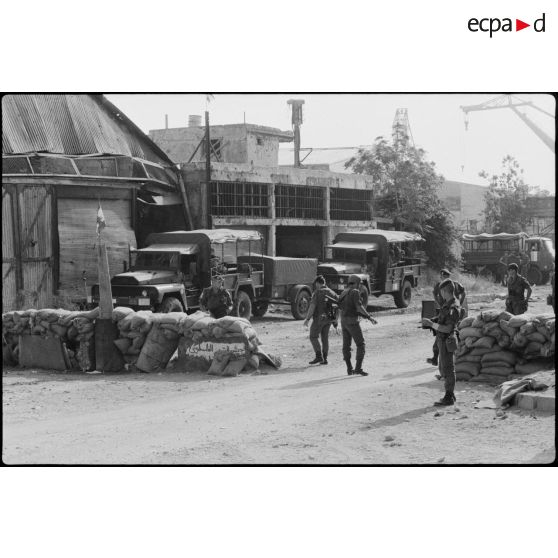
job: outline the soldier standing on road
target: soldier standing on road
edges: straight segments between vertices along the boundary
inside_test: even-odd
[[[443,298],[440,292],[440,287],[441,283],[450,278],[452,273],[447,269],[445,268],[441,270],[440,275],[441,279],[435,285],[433,289],[433,295],[438,307],[437,312],[438,314],[440,308],[443,306],[444,302]],[[457,281],[452,281],[454,285],[454,294],[458,301],[462,310],[461,315],[461,319],[465,317],[467,313],[466,292],[462,284]],[[433,352],[432,358],[427,358],[426,361],[434,366],[438,366],[438,348],[436,340],[435,340],[432,348]],[[444,376],[437,375],[438,380]],[[438,320],[434,317],[434,321]]]
[[[378,324],[376,320],[370,316],[362,304],[359,291],[360,279],[357,275],[351,275],[348,280],[347,288],[343,291],[339,297],[339,307],[341,314],[341,325],[343,341],[343,357],[346,363],[348,375],[358,375],[366,376],[369,374],[362,370],[362,364],[365,353],[365,344],[361,328],[359,322],[359,315],[369,320],[374,324]],[[351,361],[351,345],[353,338],[356,345],[356,367],[353,369]]]
[[[439,356],[439,365],[440,375],[444,378],[445,390],[445,395],[441,400],[434,403],[437,406],[453,405],[455,401],[454,389],[456,380],[454,362],[454,353],[457,348],[457,340],[455,332],[457,326],[460,320],[460,311],[458,303],[454,297],[454,284],[451,279],[447,279],[440,284],[440,292],[444,302],[441,308],[437,323],[427,318],[423,318],[423,325],[431,328],[436,331],[436,341],[438,346]]]
[[[211,316],[218,319],[228,314],[232,308],[232,300],[230,295],[223,285],[223,280],[221,276],[216,275],[211,278],[211,286],[204,289],[200,298],[200,307],[204,310],[209,311]]]
[[[519,266],[515,263],[513,263],[508,266],[508,295],[506,298],[506,311],[516,315],[525,313],[528,308],[528,301],[532,292],[531,286],[527,280],[521,275],[518,274]],[[527,291],[527,295],[525,297],[525,291]]]
[[[310,340],[315,353],[315,358],[308,364],[320,364],[324,365],[329,364],[327,360],[329,345],[329,331],[332,324],[337,328],[336,318],[329,313],[327,309],[331,307],[331,302],[337,302],[338,298],[336,294],[326,286],[325,278],[320,274],[314,281],[315,289],[312,295],[306,319],[304,320],[303,324],[306,328],[310,319],[312,319],[312,324],[310,330]],[[321,347],[319,338],[321,338]]]

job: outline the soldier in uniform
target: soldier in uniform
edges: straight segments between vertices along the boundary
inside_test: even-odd
[[[341,324],[343,343],[343,357],[346,363],[348,375],[357,375],[367,376],[368,374],[362,370],[362,364],[365,353],[365,343],[359,321],[360,316],[364,317],[369,320],[374,324],[378,324],[376,320],[370,316],[362,304],[359,291],[360,279],[357,275],[351,275],[348,280],[347,288],[343,291],[339,297],[339,307],[341,315]],[[351,361],[351,345],[353,338],[356,345],[356,367],[353,369]]]
[[[328,298],[330,302],[337,302],[338,298],[336,294],[326,286],[325,278],[320,274],[314,281],[315,289],[312,295],[306,319],[304,320],[303,324],[306,328],[311,318],[312,322],[310,329],[310,341],[315,352],[315,358],[308,364],[320,364],[324,365],[329,364],[327,360],[329,345],[329,331],[332,324],[337,328],[336,319],[328,313]],[[320,337],[322,345],[320,345]]]
[[[200,298],[200,307],[204,310],[209,311],[211,316],[215,318],[221,318],[228,314],[232,308],[232,300],[230,295],[223,285],[223,280],[221,276],[216,275],[211,278],[211,286],[204,289]]]
[[[508,295],[506,298],[506,311],[516,315],[525,313],[528,308],[528,301],[532,292],[531,286],[527,280],[521,275],[518,274],[519,266],[515,263],[513,263],[508,266]],[[527,295],[525,298],[525,291],[527,291]]]
[[[440,280],[435,285],[433,289],[433,295],[439,310],[442,307],[444,303],[443,297],[441,296],[440,289],[441,283],[451,277],[451,272],[445,268],[440,271]],[[466,292],[464,286],[457,281],[453,281],[454,287],[454,295],[457,299],[462,309],[461,315],[461,319],[465,317],[467,313]],[[433,349],[433,357],[425,360],[434,366],[438,366],[438,348],[436,340],[434,340]],[[437,375],[439,380],[443,376]]]
[[[457,326],[460,320],[460,311],[458,303],[455,299],[454,294],[455,287],[451,279],[447,279],[440,284],[440,292],[444,301],[439,314],[437,323],[427,318],[423,318],[423,326],[430,327],[436,331],[436,341],[438,346],[439,356],[439,365],[440,375],[444,378],[445,390],[445,396],[441,399],[433,404],[439,406],[453,405],[455,401],[454,389],[456,380],[454,362],[454,353],[457,348],[457,340],[455,332]]]

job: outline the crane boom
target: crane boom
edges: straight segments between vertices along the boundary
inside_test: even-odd
[[[536,125],[536,124],[523,113],[516,109],[519,106],[529,106],[550,117],[554,118],[554,115],[538,107],[531,101],[525,101],[519,98],[509,94],[504,94],[481,104],[465,106],[460,107],[465,114],[465,129],[468,130],[468,121],[467,117],[469,112],[474,111],[488,110],[504,108],[510,108],[551,150],[555,154],[555,143],[553,139]]]

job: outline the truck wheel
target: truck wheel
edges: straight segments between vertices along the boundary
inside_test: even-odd
[[[160,305],[158,309],[158,313],[181,312],[185,311],[184,310],[181,303],[177,298],[173,297],[166,297]]]
[[[550,273],[548,272],[543,272],[542,275],[542,280],[541,284],[544,285],[548,283],[550,277]]]
[[[408,307],[411,301],[412,295],[412,288],[411,283],[407,280],[405,280],[402,285],[401,290],[393,294],[394,299],[395,303],[398,308],[404,308]]]
[[[233,305],[232,315],[236,316],[241,317],[249,320],[251,316],[252,312],[252,304],[251,300],[249,296],[245,291],[239,290]]]
[[[362,284],[359,288],[361,302],[363,307],[366,309],[368,306],[369,292],[366,286]]]
[[[527,275],[527,279],[530,284],[535,285],[539,285],[543,284],[543,278],[542,273],[539,268],[535,267],[531,267]]]
[[[252,308],[253,314],[256,317],[260,317],[264,316],[268,309],[269,305],[269,303],[264,301],[255,302]]]
[[[310,302],[311,296],[310,292],[305,288],[298,288],[293,292],[291,300],[291,312],[294,318],[297,320],[305,319],[306,318]]]

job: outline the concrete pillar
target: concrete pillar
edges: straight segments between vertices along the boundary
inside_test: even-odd
[[[325,187],[324,204],[324,210],[325,214],[326,226],[324,232],[322,236],[323,240],[323,246],[333,243],[333,232],[331,224],[331,206],[330,187],[329,185]]]
[[[275,225],[276,217],[275,192],[275,184],[270,184],[269,187],[268,199],[270,224],[268,230],[268,244],[267,255],[273,257],[276,255],[276,223]]]

